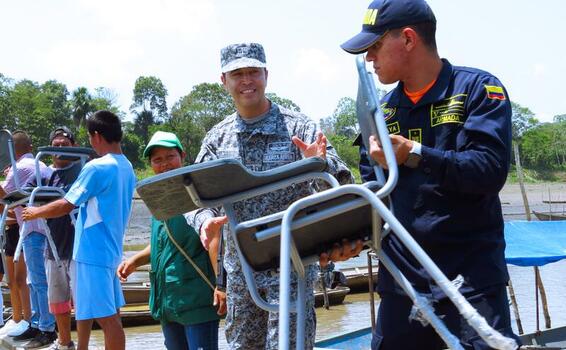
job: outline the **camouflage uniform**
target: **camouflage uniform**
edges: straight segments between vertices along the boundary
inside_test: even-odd
[[[222,158],[232,158],[240,160],[247,168],[256,171],[266,171],[302,159],[301,151],[291,142],[292,136],[297,136],[307,143],[313,143],[316,139],[318,128],[315,122],[303,115],[272,103],[269,112],[254,123],[248,123],[236,114],[229,116],[210,130],[204,140],[197,158],[196,163]],[[248,291],[231,234],[227,234],[224,264],[227,274],[227,294],[228,312],[226,320],[226,337],[230,349],[278,349],[278,314],[266,312],[255,305]],[[238,222],[263,216],[284,210],[293,202],[312,193],[312,186],[307,183],[292,186],[236,203],[234,207]],[[313,283],[316,279],[318,267],[310,264],[307,268],[307,286],[308,294],[306,323],[307,348],[312,348],[314,344],[316,324],[314,309]],[[277,302],[279,298],[279,275],[273,271],[255,273],[258,288],[268,302]],[[328,144],[327,153],[327,171],[336,177],[340,183],[351,183],[352,178],[348,168],[339,158],[333,148]],[[202,209],[192,213],[193,226],[199,228],[206,219],[221,214],[215,209]],[[292,339],[294,339],[294,321],[292,317]],[[291,290],[296,294],[296,283]],[[297,278],[293,272],[293,281]]]

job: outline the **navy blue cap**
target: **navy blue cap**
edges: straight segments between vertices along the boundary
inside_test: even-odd
[[[429,5],[423,0],[375,0],[369,6],[364,17],[361,32],[341,45],[341,48],[350,53],[356,54],[365,52],[370,47],[388,30],[395,29],[414,24],[425,22],[432,22],[436,23],[436,19]]]

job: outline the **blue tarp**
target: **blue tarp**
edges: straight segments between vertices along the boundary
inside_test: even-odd
[[[540,266],[561,260],[566,258],[566,221],[511,221],[505,223],[505,233],[506,247],[505,254],[507,263],[520,266]]]

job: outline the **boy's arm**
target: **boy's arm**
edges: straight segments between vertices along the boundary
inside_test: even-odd
[[[117,275],[122,282],[126,281],[128,276],[135,271],[138,267],[150,263],[150,255],[151,247],[149,244],[148,246],[128,259],[122,262],[117,269]]]
[[[73,210],[75,206],[64,198],[60,199],[45,205],[38,207],[27,207],[23,209],[22,217],[24,221],[27,221],[42,218],[46,219],[60,217],[69,214]]]
[[[0,186],[0,198],[4,198],[7,194],[3,187],[4,186]]]

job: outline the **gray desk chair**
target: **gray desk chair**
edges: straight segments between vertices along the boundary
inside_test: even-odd
[[[166,220],[174,216],[186,213],[199,208],[223,207],[226,214],[229,219],[230,231],[234,238],[245,278],[252,298],[258,306],[268,311],[278,311],[279,305],[269,303],[263,299],[257,289],[253,272],[278,267],[278,259],[273,257],[268,257],[269,264],[260,259],[248,261],[244,256],[254,256],[253,250],[255,246],[248,245],[249,237],[237,236],[235,228],[240,224],[245,224],[253,225],[254,220],[240,223],[237,219],[234,210],[234,203],[295,184],[313,180],[321,180],[334,187],[340,186],[337,180],[327,173],[323,172],[326,166],[326,161],[319,158],[309,158],[264,172],[253,172],[243,166],[239,161],[232,159],[221,159],[180,168],[140,181],[137,186],[137,192],[144,201],[155,218],[163,221],[167,224]],[[277,252],[279,241],[275,239],[261,245],[261,249],[266,249],[272,252]],[[269,216],[269,218],[282,218],[283,212]]]
[[[47,147],[39,147],[37,155],[35,157],[35,173],[37,186],[33,187],[27,187],[20,183],[17,176],[14,177],[16,186],[16,190],[6,195],[0,202],[4,207],[0,223],[0,232],[2,245],[5,239],[4,232],[8,210],[19,205],[33,206],[46,204],[53,201],[64,197],[65,193],[61,188],[57,187],[44,185],[40,170],[39,163],[40,159],[47,155],[55,155],[75,161],[81,161],[83,166],[89,157],[93,155],[93,149],[82,147]],[[0,150],[0,166],[4,169],[11,164],[14,173],[18,172],[11,133],[7,130],[0,130],[0,139],[2,152]],[[44,220],[39,220],[45,231],[49,246],[57,263],[59,264],[59,256],[53,240],[48,226]],[[14,261],[17,262],[21,254],[23,240],[26,235],[21,233],[25,231],[26,221],[20,229],[20,235],[14,256]],[[70,215],[73,222],[75,216],[73,211]],[[3,250],[2,255],[3,262],[6,262]]]
[[[375,251],[380,260],[412,300],[423,319],[431,324],[451,349],[463,349],[458,340],[435,313],[427,298],[417,293],[408,280],[380,248],[381,239],[388,234],[395,234],[426,270],[455,305],[465,319],[492,348],[509,350],[518,348],[515,341],[504,337],[491,328],[445,276],[395,217],[388,199],[397,182],[398,170],[388,131],[379,106],[374,82],[367,71],[362,57],[357,57],[359,80],[357,110],[364,141],[372,134],[378,135],[384,149],[389,170],[386,178],[382,169],[374,164],[377,181],[361,185],[339,185],[333,177],[323,171],[326,162],[317,158],[306,159],[265,172],[251,172],[237,161],[229,159],[218,160],[178,169],[138,182],[137,191],[155,217],[162,220],[202,207],[223,206],[229,222],[249,291],[255,303],[266,311],[279,311],[279,347],[283,350],[289,349],[290,326],[290,312],[297,313],[296,349],[304,349],[306,301],[305,265],[317,261],[320,253],[326,251],[344,238],[354,241],[360,238]],[[238,223],[233,207],[235,202],[296,183],[314,179],[325,180],[333,188],[295,201],[286,211]],[[280,299],[277,305],[267,303],[258,293],[252,272],[280,268]],[[297,272],[298,293],[296,301],[291,301],[291,267]]]

